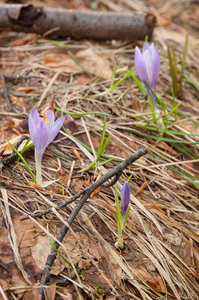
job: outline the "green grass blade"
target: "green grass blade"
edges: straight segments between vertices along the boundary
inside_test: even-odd
[[[178,140],[170,139],[162,137],[149,135],[145,133],[138,131],[137,131],[130,129],[124,129],[125,131],[133,133],[137,135],[143,136],[154,139],[161,140],[167,142],[181,144],[199,144],[199,142],[191,142],[182,140]]]
[[[53,40],[50,40],[50,43],[56,45],[64,47],[68,47],[68,45],[62,42],[57,41]]]
[[[29,146],[28,143],[30,142],[31,138],[30,136],[23,148],[20,152],[20,153],[22,156],[24,152],[25,152],[35,144],[31,143]]]
[[[128,217],[130,209],[130,204],[127,210],[127,211],[124,222],[122,224],[122,231],[124,231],[125,227]]]
[[[110,88],[112,91],[112,89],[114,85],[115,75],[116,77],[117,64],[116,64],[113,70],[113,73],[111,83]]]
[[[35,183],[37,183],[36,180],[36,179],[30,168],[27,163],[23,157],[15,147],[8,141],[7,142],[10,146],[15,152],[22,161],[23,162],[25,166],[32,178]]]
[[[190,79],[190,78],[185,75],[184,74],[183,79],[184,81],[192,85],[198,90],[199,90],[199,84],[196,83]]]
[[[143,81],[150,90],[154,96],[161,106],[164,112],[166,118],[167,112],[163,103],[160,99],[151,88],[147,83],[147,82],[143,80]]]
[[[174,67],[170,51],[169,47],[167,46],[168,57],[169,61],[170,69],[173,83],[173,87],[175,96],[176,96],[178,91],[177,90],[177,80],[176,75],[177,75],[175,71],[175,67]]]
[[[90,111],[92,112],[79,113],[75,113],[67,111],[64,110],[58,107],[54,107],[55,110],[62,112],[65,114],[77,116],[81,116],[95,114],[93,115],[97,114],[95,115],[101,115],[111,117],[111,115],[109,114],[104,113],[100,112]]]
[[[184,69],[186,56],[187,52],[188,44],[188,35],[187,33],[186,40],[184,50],[183,57],[181,65],[182,66],[181,71],[180,86],[180,91],[182,94],[182,85],[184,73]]]
[[[111,92],[116,88],[130,75],[131,75],[131,74],[135,69],[134,67],[134,69],[130,71],[120,80],[119,81],[119,82],[115,84],[112,88],[113,89],[109,89],[109,92]]]
[[[175,114],[176,110],[181,103],[180,101],[167,115],[167,117],[174,112]]]
[[[68,51],[68,53],[76,63],[89,77],[94,78],[94,77],[87,69],[83,67],[81,63],[79,61],[71,51]]]
[[[101,155],[103,153],[109,142],[112,136],[112,134],[111,134],[106,141],[101,150]]]
[[[175,96],[173,88],[171,86],[171,90],[173,99],[173,103],[174,107],[176,107]],[[174,112],[175,118],[175,122],[177,122],[177,115],[176,108]]]
[[[91,153],[93,154],[93,152],[91,148],[79,140],[67,131],[67,130],[63,125],[62,128],[65,133],[67,133],[68,136],[70,136],[76,141],[80,144],[87,150]],[[107,159],[112,158],[113,161],[118,162],[122,162],[123,160],[117,158],[113,158],[107,155],[101,154],[101,158],[102,157]]]
[[[103,152],[102,149],[105,137],[106,129],[106,116],[104,119],[104,123],[101,137],[100,142],[99,148],[98,149],[97,154],[98,160],[99,158]]]
[[[147,89],[144,87],[142,83],[135,74],[132,73],[131,76],[132,79],[134,80],[141,92],[146,93],[147,93]],[[128,71],[129,73],[129,70]]]

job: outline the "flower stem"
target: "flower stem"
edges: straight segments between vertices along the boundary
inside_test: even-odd
[[[118,229],[118,244],[120,249],[123,249],[124,248],[123,237],[123,231],[119,231]]]
[[[41,185],[42,181],[42,176],[41,171],[42,173],[41,166],[41,159],[39,159],[37,153],[36,149],[35,148],[35,153],[36,169],[36,180],[38,185]]]

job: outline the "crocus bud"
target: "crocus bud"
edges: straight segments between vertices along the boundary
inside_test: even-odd
[[[130,188],[128,183],[126,182],[125,182],[123,187],[121,191],[121,215],[122,219],[125,218],[126,214],[127,213],[130,201]]]
[[[136,45],[134,58],[135,66],[136,70],[141,80],[144,80],[151,88],[155,93],[155,91],[156,85],[160,70],[160,59],[157,47],[155,47],[153,43],[149,46],[149,44],[145,43],[141,52],[139,48]],[[148,92],[151,98],[153,105],[155,111],[158,111],[156,100],[153,94],[149,89],[146,85],[146,87]]]

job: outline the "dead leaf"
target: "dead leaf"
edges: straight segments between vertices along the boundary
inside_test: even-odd
[[[44,270],[45,265],[46,261],[51,249],[48,238],[47,236],[39,236],[38,239],[38,243],[31,247],[32,255],[35,262],[35,263],[40,270]],[[65,265],[68,266],[66,263],[64,265],[64,261],[58,254],[51,269],[51,274],[58,275],[65,267]]]
[[[81,50],[76,53],[75,56],[83,67],[89,72],[94,75],[97,76],[102,77],[105,79],[111,79],[112,77],[112,70],[110,66],[109,62],[105,56],[104,57],[100,56],[97,54],[91,49],[87,49],[85,50]],[[71,58],[71,56],[61,53],[52,53],[43,57],[42,59],[48,66],[48,67],[52,68],[57,71],[63,71],[69,73],[82,73],[84,72],[82,68]]]
[[[159,285],[154,282],[148,280],[147,282],[146,280],[147,285],[153,290],[157,291],[161,291],[161,289],[160,285]]]
[[[163,281],[160,275],[157,275],[157,280],[161,288],[161,292],[164,293],[166,293],[166,289]]]
[[[35,183],[35,182],[30,181],[27,183],[31,186],[40,190],[44,190],[45,189],[41,186]]]
[[[176,155],[176,156],[180,154],[177,152],[172,148],[164,142],[162,141],[158,141],[157,146],[162,149],[167,151],[174,155]]]
[[[152,203],[153,207],[157,210],[163,214],[167,215],[166,214],[159,206],[158,206],[154,203]]]
[[[91,79],[88,75],[85,74],[81,74],[83,75],[79,75],[76,80],[78,80],[76,81],[83,85],[85,85],[90,84],[88,83],[92,80]]]
[[[108,59],[104,56],[100,56],[93,51],[94,50],[87,48],[89,49],[83,50],[81,50],[75,54],[76,57],[80,62],[83,67],[92,74],[96,76],[103,77],[103,78],[108,80],[112,78],[112,70],[110,67],[110,65]]]
[[[136,192],[136,194],[140,193],[148,184],[148,181],[145,181]]]
[[[51,53],[42,57],[43,62],[47,64],[48,67],[52,68],[57,71],[63,71],[67,73],[79,73],[83,72],[82,68],[80,68],[72,58],[68,55],[60,53]]]
[[[31,35],[27,38],[20,40],[13,41],[11,44],[13,45],[11,46],[21,46],[26,44],[30,42],[35,39],[38,35],[36,34],[29,34]]]
[[[39,90],[33,87],[24,87],[20,86],[19,85],[18,90],[21,91],[25,92],[25,94],[31,93],[32,92],[37,91]]]
[[[84,259],[80,260],[79,265],[80,269],[82,269],[89,270],[90,268],[90,261],[86,260],[82,260]]]

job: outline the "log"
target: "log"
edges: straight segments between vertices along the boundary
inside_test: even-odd
[[[118,39],[127,40],[144,40],[147,34],[150,40],[156,20],[152,14],[146,14],[142,12],[124,12],[120,13],[114,12],[99,12],[87,11],[71,10],[59,8],[43,7],[35,7],[31,5],[15,4],[0,4],[0,31],[9,30],[17,32],[21,32],[43,34],[50,31],[51,32],[58,37],[66,38],[69,37],[78,40],[83,39],[106,40]]]

